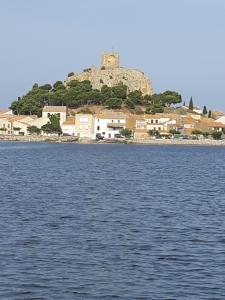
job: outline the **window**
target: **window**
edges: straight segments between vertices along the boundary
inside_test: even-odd
[[[105,132],[102,132],[102,135],[105,135]]]
[[[57,113],[57,115],[60,119],[60,113]]]
[[[109,133],[108,136],[108,138],[111,138],[111,133]]]
[[[100,130],[100,126],[97,126],[97,130],[99,131]]]
[[[10,124],[8,124],[8,128],[10,128]]]
[[[118,120],[118,123],[120,123],[120,120]]]
[[[49,112],[47,115],[49,119],[51,115],[51,114]]]
[[[155,120],[156,125],[158,122],[158,120]]]
[[[99,118],[98,121],[99,123]]]
[[[154,120],[151,120],[152,125],[154,122]]]
[[[137,120],[136,123],[136,128],[139,129],[144,129],[145,127],[145,121],[143,120]]]
[[[111,120],[112,124],[114,121],[115,120]]]
[[[161,127],[158,127],[158,130],[161,131]]]

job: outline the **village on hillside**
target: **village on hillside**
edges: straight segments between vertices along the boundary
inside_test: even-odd
[[[11,103],[10,109],[0,110],[0,139],[18,136],[65,136],[80,140],[117,141],[124,139],[132,139],[138,141],[143,141],[154,139],[222,139],[225,132],[225,114],[209,110],[205,107],[202,109],[194,105],[191,97],[189,105],[181,104],[182,98],[180,94],[174,91],[168,91],[158,94],[154,94],[150,79],[142,71],[120,67],[119,53],[103,53],[100,67],[93,66],[85,69],[80,73],[70,72],[64,82],[56,81],[53,85],[47,84],[40,86],[36,83],[26,95]]]
[[[77,140],[96,140],[115,141],[127,138],[137,140],[160,139],[172,139],[177,138],[184,139],[209,138],[220,139],[225,131],[225,115],[222,113],[214,113],[214,119],[206,117],[200,109],[195,109],[191,113],[187,107],[181,107],[186,114],[177,114],[175,109],[173,113],[141,114],[135,114],[127,113],[117,110],[103,110],[98,113],[87,113],[84,108],[82,112],[73,113],[75,112],[69,109],[65,106],[44,106],[41,118],[34,115],[14,115],[11,109],[0,110],[0,134],[1,138],[13,136],[59,136],[59,135],[77,138]]]

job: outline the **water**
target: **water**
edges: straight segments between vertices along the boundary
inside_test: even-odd
[[[206,147],[111,145],[95,145],[3,143],[0,144],[1,203],[0,220],[0,300],[57,299],[214,299],[225,299],[225,159],[225,148]]]

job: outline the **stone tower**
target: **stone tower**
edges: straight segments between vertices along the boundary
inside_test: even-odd
[[[104,69],[110,69],[119,68],[119,53],[115,52],[116,53],[103,53],[101,63],[101,68]]]

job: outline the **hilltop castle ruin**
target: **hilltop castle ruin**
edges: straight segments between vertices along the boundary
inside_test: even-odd
[[[76,80],[80,81],[89,80],[91,83],[93,88],[100,90],[103,85],[107,85],[111,87],[121,82],[127,86],[129,93],[136,90],[140,90],[144,95],[152,95],[153,92],[150,80],[144,73],[138,70],[134,69],[129,69],[120,67],[119,60],[119,53],[112,52],[114,53],[103,53],[101,61],[101,65],[100,69],[95,66],[85,70],[81,73],[75,74],[66,78],[65,84],[72,80]]]

